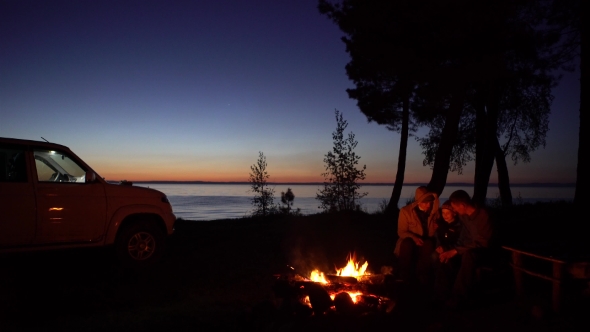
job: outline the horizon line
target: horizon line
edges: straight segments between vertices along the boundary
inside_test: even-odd
[[[252,182],[246,181],[210,181],[190,180],[186,181],[180,180],[142,180],[140,181],[126,181],[133,183],[144,183],[167,184],[244,184],[249,184]],[[528,182],[524,183],[511,183],[509,187],[524,187],[522,186],[537,187],[549,186],[558,187],[575,187],[575,182]],[[266,182],[270,185],[323,185],[325,182]],[[393,186],[394,182],[377,182],[375,183],[358,183],[362,186],[370,185],[377,186]],[[473,183],[465,182],[449,182],[444,186],[473,186]],[[403,186],[427,186],[427,183],[412,182],[410,183],[403,183]],[[490,182],[487,186],[497,186],[498,182]],[[109,182],[121,182],[119,181],[114,181],[106,180]]]

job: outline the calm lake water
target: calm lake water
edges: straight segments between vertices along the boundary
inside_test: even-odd
[[[211,220],[241,218],[249,215],[253,209],[251,202],[253,195],[250,191],[250,184],[197,184],[175,183],[171,184],[153,183],[136,183],[133,185],[152,188],[159,190],[166,194],[171,202],[176,216],[187,220]],[[575,187],[571,186],[561,187],[516,186],[512,188],[512,193],[515,203],[547,201],[573,200]],[[295,196],[293,207],[300,209],[302,214],[313,214],[321,212],[319,201],[315,199],[317,191],[323,186],[310,184],[279,184],[270,186],[275,190],[275,203],[280,203],[281,192],[286,192],[290,187]],[[363,209],[370,213],[380,211],[383,203],[389,200],[393,187],[392,185],[363,185],[360,191],[369,193],[361,201]],[[460,189],[472,194],[473,190],[472,186],[452,186],[448,185],[441,195],[441,204],[454,191]],[[403,186],[399,206],[403,206],[413,197],[417,186]],[[492,199],[499,197],[497,188],[489,187],[487,198]]]

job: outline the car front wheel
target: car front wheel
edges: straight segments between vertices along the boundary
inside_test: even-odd
[[[123,229],[117,238],[116,247],[118,256],[120,261],[124,266],[133,267],[139,267],[151,265],[160,259],[164,251],[165,239],[163,232],[152,222],[136,223]]]

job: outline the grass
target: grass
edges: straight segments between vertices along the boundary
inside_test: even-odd
[[[178,220],[175,234],[169,239],[165,256],[158,265],[142,270],[130,270],[119,267],[113,259],[111,251],[98,249],[1,255],[0,295],[0,331],[50,330],[69,331],[254,330],[292,330],[341,327],[347,331],[363,323],[363,329],[377,328],[381,323],[392,324],[399,330],[486,330],[518,328],[522,331],[539,329],[565,328],[577,322],[578,317],[573,310],[567,316],[531,315],[531,309],[545,304],[540,300],[520,306],[510,297],[465,313],[424,312],[424,308],[397,312],[387,317],[364,317],[354,323],[341,317],[317,317],[302,321],[277,323],[268,317],[268,303],[276,303],[273,292],[274,274],[286,272],[290,265],[303,274],[315,268],[330,272],[337,266],[343,266],[349,254],[355,252],[358,259],[367,259],[371,272],[379,273],[381,266],[392,264],[396,232],[396,218],[381,213],[371,214],[358,212],[304,216],[276,216],[272,218],[248,218],[208,221]],[[570,204],[562,202],[532,205],[519,205],[509,209],[493,209],[492,214],[496,220],[503,243],[529,243],[540,240],[582,239],[581,232],[574,231],[579,223]]]

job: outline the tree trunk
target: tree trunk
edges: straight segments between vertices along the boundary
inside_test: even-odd
[[[487,125],[486,104],[488,95],[489,85],[484,83],[477,87],[476,96],[477,99],[475,107],[476,113],[476,118],[475,122],[476,126],[475,135],[475,159],[474,182],[474,189],[473,200],[475,200],[481,190],[478,185],[482,166],[485,163],[483,162],[485,153],[486,129]]]
[[[588,67],[588,62],[584,58],[588,56],[590,51],[588,48],[588,32],[589,34],[587,11],[582,10],[580,14],[581,15],[580,22],[581,25],[580,40],[581,47],[580,52],[580,108],[579,112],[580,116],[579,139],[576,181],[576,187],[574,197],[574,205],[581,208],[585,203],[589,184],[588,179],[589,164],[588,161],[588,132],[590,129],[588,122],[588,117],[587,104],[584,100],[584,95],[588,95],[588,71],[584,65]]]
[[[399,210],[398,205],[404,181],[406,161],[407,151],[407,147],[409,132],[409,96],[403,100],[402,121],[402,125],[398,161],[398,165],[396,177],[391,197],[388,205],[386,211],[387,214],[394,214]]]
[[[452,96],[450,105],[446,116],[445,125],[442,131],[439,145],[435,155],[433,170],[430,182],[427,186],[430,192],[434,192],[440,195],[445,187],[448,174],[451,154],[457,136],[459,123],[464,104],[465,96],[465,87],[461,85],[457,86]]]
[[[508,207],[512,205],[512,196],[510,187],[509,176],[507,165],[505,158],[506,156],[500,145],[498,140],[496,136],[495,145],[495,158],[497,167],[498,177],[498,187],[503,208],[504,207]]]
[[[498,112],[499,96],[497,83],[491,83],[489,86],[489,91],[486,98],[485,109],[481,112],[478,110],[476,117],[485,117],[481,121],[477,120],[478,124],[475,130],[483,130],[482,139],[476,141],[476,145],[480,144],[484,145],[480,147],[476,147],[476,152],[482,156],[476,156],[473,202],[479,205],[485,205],[489,180],[493,166],[494,160],[496,153],[497,131]],[[478,125],[482,122],[482,126]]]

